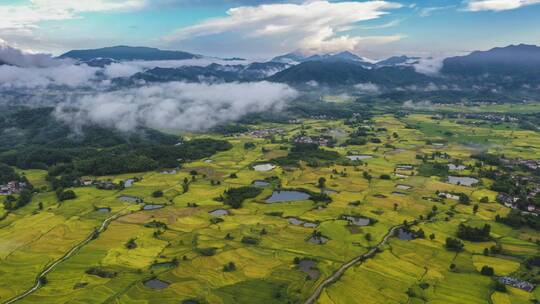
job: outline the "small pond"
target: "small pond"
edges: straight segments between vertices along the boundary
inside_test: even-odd
[[[229,214],[229,211],[224,209],[216,209],[218,210],[214,210],[208,213],[211,215],[214,216],[224,216]]]
[[[143,207],[143,210],[151,210],[160,209],[164,207],[164,205],[148,204]]]
[[[120,200],[124,202],[139,203],[141,203],[143,200],[140,198],[134,196],[130,196],[124,195],[122,196],[120,196],[119,199]]]
[[[402,228],[401,228],[397,230],[397,237],[401,240],[412,240],[414,237],[413,233],[409,232]]]
[[[253,182],[252,185],[256,187],[263,188],[270,186],[270,183],[265,181],[259,180],[257,180]]]
[[[128,188],[133,186],[133,184],[135,181],[135,179],[126,179],[128,180],[124,181],[124,187]]]
[[[412,186],[400,184],[396,185],[396,188],[402,190],[408,190],[412,189]]]
[[[370,219],[361,217],[353,216],[343,216],[342,218],[348,221],[349,221],[350,224],[357,226],[366,226],[370,224]]]
[[[449,171],[450,170],[455,170],[459,171],[467,169],[466,168],[466,166],[462,165],[448,164]]]
[[[330,240],[326,237],[322,236],[311,236],[308,240],[309,243],[315,244],[319,244],[319,245],[327,243]]]
[[[276,166],[272,164],[260,164],[258,165],[253,166],[253,167],[254,170],[260,172],[267,172],[272,170],[277,167]]]
[[[391,193],[394,195],[401,196],[405,196],[408,194],[401,192],[395,191]]]
[[[347,158],[353,161],[364,160],[373,158],[373,156],[371,155],[351,155],[347,156]]]
[[[299,262],[298,266],[299,270],[307,274],[310,279],[314,280],[318,279],[320,275],[320,271],[319,270],[316,266],[316,262],[312,260],[310,260],[304,259]]]
[[[171,268],[175,266],[176,266],[176,264],[172,262],[163,262],[159,263],[156,263],[152,265],[151,264],[151,269]]]
[[[288,222],[293,225],[306,227],[307,228],[315,228],[319,225],[316,223],[310,222],[298,219],[299,218],[290,217],[292,218],[288,218]]]
[[[474,185],[478,183],[478,179],[470,177],[450,176],[448,176],[448,182],[455,185],[471,186]]]
[[[111,211],[111,208],[107,207],[100,207],[102,208],[97,208],[96,211],[98,212],[107,213]]]
[[[144,286],[149,288],[158,290],[166,288],[170,285],[170,283],[157,279],[152,279],[144,282]]]
[[[297,201],[306,200],[310,198],[310,195],[304,192],[296,191],[274,191],[270,197],[266,200],[266,203],[288,202],[293,201]]]

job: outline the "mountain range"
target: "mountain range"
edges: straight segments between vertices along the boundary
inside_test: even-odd
[[[266,62],[256,62],[241,64],[210,64],[206,66],[184,66],[173,68],[151,68],[127,78],[114,80],[119,84],[132,84],[142,80],[149,82],[183,81],[190,82],[244,82],[264,80],[286,83],[295,86],[304,86],[308,83],[316,83],[320,85],[344,87],[364,83],[371,83],[391,90],[406,87],[442,87],[446,88],[475,89],[481,87],[485,90],[496,90],[500,88],[511,90],[518,90],[524,87],[536,86],[540,80],[540,46],[520,44],[494,48],[487,51],[476,51],[464,56],[449,57],[444,60],[438,73],[426,74],[419,68],[423,59],[419,57],[396,56],[376,62],[361,57],[350,52],[327,54],[304,55],[298,52],[278,56]],[[101,49],[69,51],[60,58],[72,58],[93,66],[104,66],[113,62],[135,60],[178,60],[208,58],[203,56],[179,51],[164,51],[152,48],[119,46]]]

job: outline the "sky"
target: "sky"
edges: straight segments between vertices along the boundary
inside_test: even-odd
[[[87,1],[66,0],[0,0],[0,43],[33,52],[44,52],[57,55],[72,49],[96,48],[117,45],[147,46],[186,51],[204,55],[226,57],[238,56],[251,59],[265,59],[292,51],[307,53],[328,53],[347,50],[372,59],[379,59],[395,55],[445,56],[519,43],[540,44],[540,0],[391,0],[387,1],[273,0],[98,0]]]

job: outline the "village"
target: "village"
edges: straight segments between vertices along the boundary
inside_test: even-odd
[[[29,186],[29,184],[25,182],[11,181],[4,185],[0,185],[0,195],[6,196],[11,195],[16,195],[21,193],[21,191]]]

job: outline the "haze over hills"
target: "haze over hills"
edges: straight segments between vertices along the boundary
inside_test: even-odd
[[[524,74],[537,74],[540,70],[540,47],[532,45],[519,44],[521,45],[512,45],[505,47],[499,47],[486,51],[477,51],[465,56],[454,57],[445,59],[442,70],[443,73],[470,76],[476,76],[484,74],[503,74],[507,75]]]
[[[15,66],[35,68],[13,71],[7,81],[18,81],[17,86],[42,86],[48,83],[69,87],[89,85],[93,82],[107,80],[116,89],[138,86],[142,83],[186,82],[191,83],[245,83],[263,81],[286,84],[302,91],[313,91],[313,85],[339,91],[350,90],[366,94],[403,99],[418,98],[444,100],[448,102],[466,98],[476,99],[483,97],[496,100],[505,99],[516,100],[533,99],[540,95],[537,88],[540,77],[540,48],[533,45],[512,45],[484,51],[477,51],[465,56],[451,57],[444,60],[404,56],[394,56],[375,63],[350,52],[304,55],[297,53],[291,53],[276,57],[267,62],[252,62],[241,60],[229,60],[193,54],[181,51],[165,51],[153,48],[120,46],[89,50],[76,50],[68,52],[56,59],[37,54],[28,55],[11,48],[8,52],[0,53],[0,60]],[[68,69],[78,69],[79,78],[71,71],[65,74],[60,71],[68,70],[65,59],[76,60],[77,65]],[[29,81],[36,77],[34,83]]]

